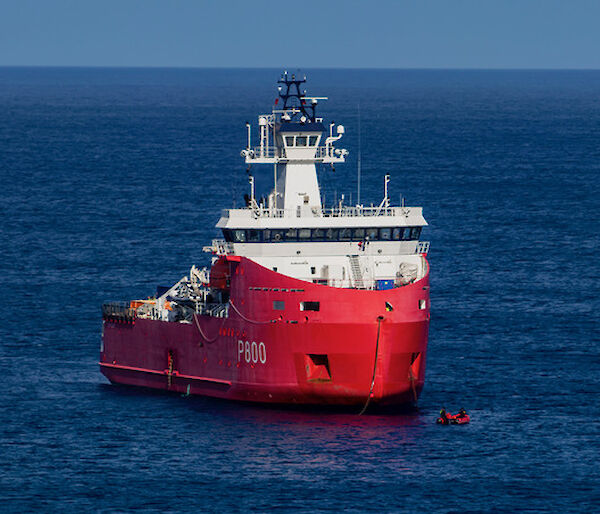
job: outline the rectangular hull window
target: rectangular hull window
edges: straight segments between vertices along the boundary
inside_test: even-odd
[[[300,302],[300,310],[303,311],[319,311],[320,309],[320,302],[314,301],[308,301],[304,302]]]

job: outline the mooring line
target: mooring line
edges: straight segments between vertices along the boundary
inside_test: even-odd
[[[380,331],[381,323],[384,318],[383,316],[378,316],[377,321],[378,321],[377,338],[376,343],[374,364],[371,384],[369,394],[365,404],[359,415],[363,415],[366,411],[369,405],[372,395],[375,381],[377,364],[378,354],[379,341],[380,337]]]

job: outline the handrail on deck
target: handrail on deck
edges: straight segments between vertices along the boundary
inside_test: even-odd
[[[132,308],[130,302],[116,301],[111,302],[105,302],[102,306],[102,314],[104,319],[123,319],[130,320],[136,317],[136,310]]]
[[[211,245],[203,247],[203,251],[208,253],[212,253],[216,255],[222,256],[227,255],[235,255],[234,247],[233,243],[225,241],[224,239],[213,239]]]
[[[398,207],[386,207],[382,208],[378,207],[350,206],[344,206],[340,207],[320,208],[312,207],[310,211],[313,217],[343,218],[350,217],[395,217],[404,216],[410,212],[410,208]],[[245,209],[224,209],[222,215],[225,217],[231,217],[231,211],[244,211],[248,213],[248,216],[267,218],[272,218],[297,217],[298,209],[280,209],[265,207],[250,207]]]
[[[427,255],[429,250],[430,245],[430,241],[418,241],[415,251],[416,254],[425,255]]]

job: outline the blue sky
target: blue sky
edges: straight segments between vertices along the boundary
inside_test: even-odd
[[[600,0],[447,0],[293,1],[115,0],[0,0],[0,65],[237,67],[480,68],[600,68]]]

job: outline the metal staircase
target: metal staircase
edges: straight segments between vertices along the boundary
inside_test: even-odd
[[[356,289],[365,289],[365,287],[361,269],[358,255],[349,255],[350,267],[353,278],[353,284]]]

